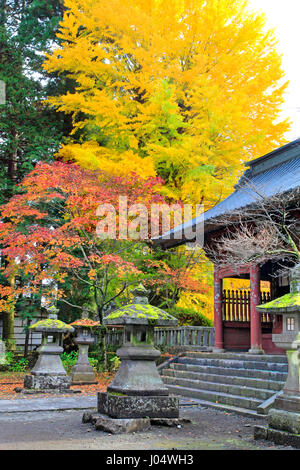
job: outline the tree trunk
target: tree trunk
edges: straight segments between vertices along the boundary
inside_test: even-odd
[[[25,340],[24,349],[24,353],[23,357],[26,358],[27,358],[28,354],[29,344],[30,331],[29,329],[31,322],[31,320],[29,319],[27,319],[26,329]]]
[[[17,181],[17,168],[18,148],[18,142],[19,138],[17,130],[14,127],[11,131],[11,134],[14,140],[14,147],[10,155],[9,154],[8,169],[8,175],[11,182],[15,185]]]
[[[12,308],[9,313],[4,313],[3,318],[3,340],[5,341],[7,350],[10,351],[14,351],[16,348],[14,333],[14,309]]]
[[[3,314],[3,340],[5,341],[6,345],[8,351],[15,351],[16,348],[14,332],[14,327],[15,323],[14,320],[14,316],[15,312],[14,305],[12,305],[9,311],[9,312]],[[15,279],[13,276],[10,280],[10,284],[13,288],[14,287]]]

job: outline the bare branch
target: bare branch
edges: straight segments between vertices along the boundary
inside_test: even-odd
[[[269,260],[281,260],[286,259],[300,261],[300,221],[299,217],[300,211],[300,188],[287,192],[281,193],[268,197],[258,188],[244,178],[238,189],[250,195],[253,202],[245,207],[230,211],[214,220],[214,224],[219,225],[223,233],[216,240],[209,243],[205,250],[212,262],[220,267],[244,265],[252,261],[258,262],[265,262]]]

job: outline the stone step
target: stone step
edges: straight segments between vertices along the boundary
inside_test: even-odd
[[[187,397],[185,398],[192,401],[194,407],[196,405],[206,408],[211,408],[223,411],[230,413],[239,414],[243,416],[255,418],[266,419],[267,421],[267,415],[265,414],[258,413],[259,405],[257,410],[253,410],[232,405],[217,403],[212,402],[201,399]],[[182,397],[181,400],[185,400]]]
[[[191,351],[187,351],[185,354],[186,357],[197,358],[227,359],[234,360],[238,358],[240,360],[259,362],[283,363],[287,364],[287,360],[286,355],[279,355],[267,354],[257,355],[246,353],[237,353],[231,352],[221,353],[203,352]]]
[[[178,357],[175,361],[165,365],[160,372],[163,380],[171,393],[195,399],[214,407],[220,407],[229,411],[242,410],[253,415],[261,415],[260,407],[269,401],[282,389],[287,378],[288,366],[286,356],[282,355],[252,355],[245,353],[216,353],[187,351],[183,356]]]
[[[240,408],[252,410],[256,412],[257,408],[263,401],[255,398],[250,398],[218,392],[206,390],[197,389],[193,388],[180,386],[175,384],[168,383],[167,385],[170,393],[183,396],[206,401],[207,402],[211,402],[217,404],[239,407]]]
[[[254,360],[249,361],[247,360],[241,360],[235,357],[235,359],[225,358],[227,359],[196,357],[184,356],[180,358],[180,364],[192,364],[197,365],[212,366],[229,369],[249,369],[262,370],[283,372],[287,372],[288,368],[287,363],[268,362],[264,361]]]
[[[233,385],[244,386],[254,388],[270,390],[274,393],[282,389],[284,385],[284,382],[275,381],[271,380],[265,380],[258,378],[253,378],[243,377],[228,375],[212,374],[204,372],[201,373],[197,372],[171,368],[169,369],[162,369],[162,375],[166,376],[182,378],[191,379],[207,382]]]
[[[285,383],[287,376],[287,372],[283,372],[263,370],[252,369],[232,368],[223,368],[215,366],[203,365],[198,365],[178,362],[178,363],[170,363],[167,367],[176,370],[180,370],[184,371],[201,373],[208,374],[213,374],[231,377],[255,378],[270,381],[277,381],[281,383]]]
[[[202,391],[212,392],[218,394],[236,396],[243,397],[251,400],[254,399],[260,400],[260,402],[264,401],[274,395],[274,391],[263,389],[253,388],[245,386],[241,386],[229,384],[218,383],[192,379],[190,378],[182,378],[177,376],[173,377],[169,376],[163,376],[162,378],[167,387],[169,384],[173,385],[177,385],[181,387],[194,389]]]

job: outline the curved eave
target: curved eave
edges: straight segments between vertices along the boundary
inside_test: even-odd
[[[285,313],[289,313],[300,312],[300,306],[280,307],[269,307],[269,308],[261,306],[256,306],[256,309],[260,311],[260,313],[280,314]]]

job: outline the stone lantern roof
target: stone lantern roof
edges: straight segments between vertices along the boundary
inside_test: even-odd
[[[113,311],[107,316],[104,318],[103,323],[107,325],[142,325],[165,326],[177,325],[177,319],[160,308],[150,305],[147,297],[148,291],[141,284],[131,292],[135,295],[134,296],[132,303],[119,308]]]
[[[262,305],[255,307],[262,313],[266,311],[269,313],[278,314],[295,312],[300,310],[300,264],[297,264],[292,271],[291,280],[290,293],[284,295],[280,297]]]
[[[100,322],[92,320],[88,318],[81,318],[69,324],[75,328],[93,328],[99,326],[100,326]]]
[[[73,332],[74,328],[60,320],[57,319],[57,309],[50,310],[49,308],[50,312],[48,318],[41,320],[30,326],[30,329],[34,329],[36,331],[46,333],[60,333]]]
[[[262,305],[255,307],[262,312],[266,310],[270,313],[278,314],[290,312],[294,311],[298,311],[300,308],[300,293],[290,293],[283,296]]]

